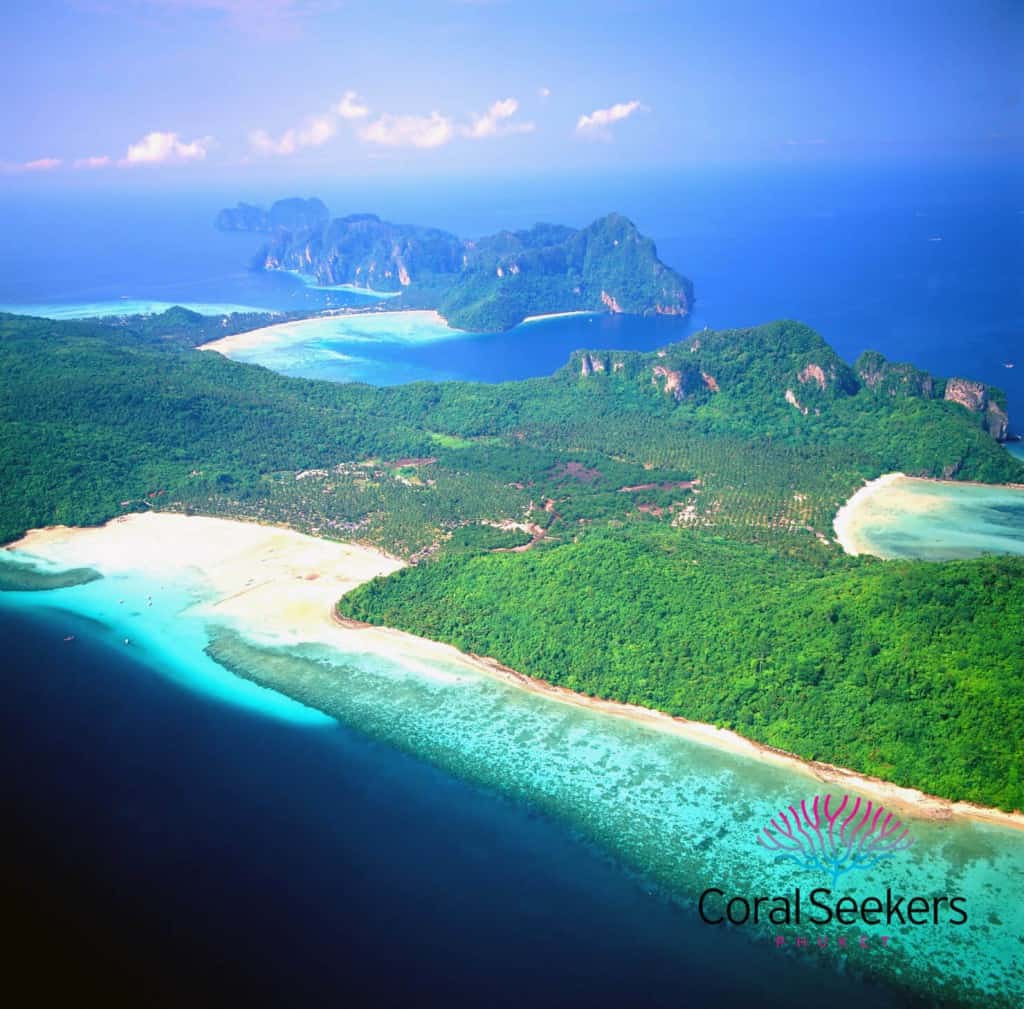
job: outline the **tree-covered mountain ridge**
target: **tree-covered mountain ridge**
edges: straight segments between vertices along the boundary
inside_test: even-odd
[[[1005,441],[1009,431],[1004,390],[962,377],[941,378],[905,363],[890,362],[878,351],[864,351],[850,367],[816,331],[800,322],[785,320],[753,328],[698,332],[687,339],[651,352],[576,350],[559,376],[589,383],[629,383],[656,390],[713,426],[746,429],[752,435],[796,435],[811,433],[827,438],[836,420],[857,406],[900,412],[901,407],[935,410],[923,405],[937,400],[958,407],[973,417],[975,424],[997,441]],[[961,466],[954,464],[933,475],[956,476]]]
[[[641,234],[632,220],[613,212],[580,229],[550,223],[467,241],[440,229],[388,222],[366,212],[330,219],[321,201],[292,199],[275,203],[269,212],[247,204],[221,211],[215,223],[223,230],[249,230],[273,235],[252,260],[256,269],[291,270],[313,277],[320,285],[347,285],[401,295],[394,307],[434,308],[455,328],[480,332],[505,331],[533,315],[578,311],[609,311],[614,313],[688,315],[695,299],[691,281],[660,261],[654,242]]]

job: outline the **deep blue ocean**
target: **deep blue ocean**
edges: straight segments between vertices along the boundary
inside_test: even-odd
[[[687,1006],[752,1004],[785,1007],[817,1005],[824,996],[836,1007],[903,1005],[889,992],[846,980],[803,955],[799,960],[696,921],[693,913],[661,898],[566,828],[527,807],[462,782],[343,726],[300,726],[233,707],[169,682],[106,630],[68,614],[15,613],[0,604],[0,635],[5,644],[5,695],[0,717],[5,846],[9,915],[23,922],[18,941],[49,965],[38,976],[40,995],[78,969],[88,991],[95,971],[117,1005],[135,986],[134,970],[170,1004],[432,1006]]]
[[[75,617],[76,648],[63,647],[69,615],[7,608],[0,603],[5,678],[0,735],[8,910],[21,926],[12,959],[40,963],[34,981],[42,998],[57,983],[106,994],[108,1004],[562,1006],[891,1005],[895,997],[702,925],[560,824],[523,805],[476,788],[340,725],[309,727],[267,718],[176,685],[155,671],[154,660],[115,647],[107,631]],[[1024,191],[1010,173],[985,169],[801,170],[772,167],[757,173],[727,170],[630,179],[377,187],[305,187],[339,214],[363,210],[472,235],[549,219],[577,225],[615,208],[657,240],[661,257],[694,279],[698,308],[689,324],[609,319],[492,337],[405,348],[382,345],[371,352],[448,374],[493,381],[551,372],[579,345],[652,347],[695,326],[729,327],[791,316],[813,325],[849,360],[868,347],[933,370],[983,379],[1008,389],[1013,427],[1024,429]],[[326,303],[289,277],[252,275],[244,267],[259,239],[214,232],[212,215],[225,202],[292,195],[288,192],[0,198],[5,224],[0,304],[67,303],[123,298],[246,304],[281,309]]]

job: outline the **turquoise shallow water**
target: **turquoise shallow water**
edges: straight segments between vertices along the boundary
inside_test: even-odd
[[[313,645],[285,648],[259,647],[231,628],[211,626],[185,612],[203,597],[203,587],[184,577],[161,585],[116,575],[86,584],[46,591],[4,594],[4,604],[71,613],[103,623],[114,640],[125,637],[167,677],[225,703],[314,726],[330,717],[461,778],[527,803],[568,825],[695,915],[694,899],[709,886],[750,897],[830,886],[823,873],[780,862],[755,843],[760,828],[781,808],[816,794],[820,785],[802,773],[719,751],[634,722],[542,697],[463,666],[436,660],[410,668],[383,658]],[[914,848],[873,869],[847,877],[837,890],[862,898],[892,890],[899,894],[965,896],[968,924],[745,929],[754,943],[828,938],[829,950],[804,950],[797,955],[826,959],[835,971],[869,973],[929,995],[988,1005],[1019,1005],[1024,998],[1024,976],[1018,966],[1024,932],[1024,834],[1007,829],[958,819],[954,822],[912,821]],[[841,935],[851,944],[845,951],[836,947]]]
[[[680,340],[705,324],[700,315],[683,319],[661,316],[645,317],[596,313],[580,313],[527,321],[503,333],[479,334],[451,328],[434,313],[422,311],[386,312],[332,317],[275,327],[261,346],[227,349],[230,357],[293,376],[336,381],[362,381],[385,386],[420,380],[438,381],[454,379],[499,382],[550,374],[564,366],[573,351],[580,349],[650,350]]]
[[[210,632],[202,620],[182,616],[188,609],[207,598],[203,585],[184,576],[158,584],[133,573],[102,577],[85,583],[46,591],[4,591],[2,600],[7,608],[57,610],[104,625],[110,639],[143,660],[156,661],[164,674],[176,683],[223,703],[241,706],[253,712],[310,725],[329,723],[330,717],[277,692],[233,675],[205,654]],[[0,569],[13,570],[23,558],[12,551],[0,551]],[[51,575],[59,568],[32,558],[31,566]],[[66,633],[75,633],[70,622]]]
[[[278,325],[265,331],[269,339],[260,346],[226,350],[226,354],[234,360],[262,366],[286,375],[340,381],[366,381],[390,384],[422,378],[446,378],[454,376],[443,369],[418,370],[416,365],[403,358],[403,351],[445,341],[472,338],[472,334],[452,329],[433,313],[416,311],[343,315]],[[387,362],[380,361],[381,350],[390,351]]]
[[[976,557],[985,554],[1024,554],[1024,489],[929,481],[906,478],[895,481],[877,489],[858,506],[855,515],[855,533],[860,551],[883,557],[940,560]]]
[[[425,678],[377,659],[370,661],[317,646],[297,651],[254,649],[236,636],[224,635],[215,643],[215,654],[228,665],[330,712],[343,721],[460,776],[530,802],[568,823],[675,897],[691,903],[708,887],[720,887],[726,894],[775,895],[830,885],[820,874],[782,863],[755,843],[758,831],[778,810],[818,793],[819,784],[803,774],[709,748],[630,721],[555,701],[478,674]],[[1024,836],[1008,829],[959,820],[954,822],[913,821],[914,848],[858,878],[850,877],[836,890],[862,897],[893,891],[906,894],[967,896],[970,923],[962,926],[796,927],[750,929],[751,939],[761,942],[829,939],[833,949],[825,954],[836,969],[877,973],[934,996],[1001,1000],[1014,1005],[1024,998],[1024,978],[1017,966],[1024,929],[1024,911],[1016,898],[1024,889]],[[856,945],[864,935],[869,947],[841,953],[835,947],[841,935]],[[888,948],[881,947],[881,935],[890,935]]]

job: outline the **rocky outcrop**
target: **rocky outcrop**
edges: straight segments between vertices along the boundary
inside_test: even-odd
[[[890,365],[884,356],[878,352],[870,351],[862,354],[855,363],[855,370],[858,377],[868,388],[874,390],[878,388],[888,372]]]
[[[706,387],[713,393],[718,393],[720,390],[719,384],[715,378],[707,373],[702,371],[701,373],[701,377]]]
[[[1005,440],[1008,433],[1008,416],[1002,406],[992,398],[989,387],[980,382],[961,378],[951,378],[946,381],[944,396],[945,400],[959,404],[969,411],[981,415],[983,425],[990,435],[997,440]]]
[[[1006,441],[1009,431],[1008,424],[1008,414],[996,403],[990,400],[986,412],[986,427],[990,435],[997,440]]]
[[[855,363],[855,372],[858,380],[870,390],[879,395],[884,395],[893,398],[899,397],[930,398],[934,397],[935,387],[934,380],[930,374],[909,364],[889,362],[882,354],[874,351],[862,353]]]
[[[976,381],[958,378],[950,378],[946,383],[944,399],[961,405],[972,412],[983,412],[987,407],[988,403],[987,390],[984,384]]]
[[[613,358],[607,353],[580,351],[574,353],[570,359],[570,367],[583,378],[594,375],[613,374],[625,371],[627,363],[621,358],[617,357]]]
[[[816,382],[819,389],[824,391],[827,384],[826,374],[820,365],[813,363],[808,363],[798,374],[798,379],[801,384],[805,384],[812,381]],[[832,376],[834,379],[834,371]]]
[[[602,289],[600,297],[602,303],[608,310],[614,314],[621,314],[623,310],[614,296]]]
[[[652,384],[661,387],[663,392],[667,394],[672,394],[677,401],[682,399],[685,395],[682,385],[682,375],[680,371],[672,370],[661,365],[655,365],[652,370]],[[663,384],[658,380],[665,379]]]
[[[784,396],[785,400],[805,416],[809,414],[809,408],[800,403],[792,389],[786,388]]]
[[[681,401],[696,394],[707,387],[699,370],[689,366],[674,369],[663,365],[654,365],[651,370],[651,383],[666,394],[672,395],[676,401]]]
[[[931,399],[939,396],[949,402],[955,403],[972,413],[978,415],[984,429],[996,440],[1005,440],[1008,433],[1008,420],[1000,391],[979,381],[956,377],[943,381],[910,364],[889,362],[881,353],[870,351],[862,354],[855,363],[856,376],[862,386],[880,396]]]

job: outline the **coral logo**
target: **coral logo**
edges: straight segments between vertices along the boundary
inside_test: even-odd
[[[907,828],[880,804],[846,795],[839,797],[828,794],[781,810],[759,834],[757,842],[777,855],[777,861],[792,861],[804,869],[821,871],[830,876],[833,888],[844,875],[856,870],[868,870],[910,848],[914,843]]]
[[[732,894],[722,887],[711,886],[700,895],[697,908],[701,920],[707,925],[841,926],[964,925],[969,920],[964,896],[906,894],[887,886],[883,893],[865,895],[835,892],[840,879],[857,870],[867,871],[911,848],[915,842],[899,817],[879,804],[856,796],[819,795],[781,810],[758,832],[757,841],[781,863],[790,862],[830,882],[806,892],[798,885],[786,893]],[[796,947],[809,945],[806,935],[796,938]],[[786,937],[777,934],[776,945],[786,945]],[[817,946],[827,947],[828,937],[819,937]],[[838,947],[845,948],[848,940],[839,936]],[[858,941],[863,948],[868,940],[862,936]],[[888,936],[881,936],[883,946],[888,945]]]

